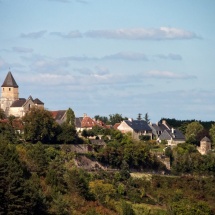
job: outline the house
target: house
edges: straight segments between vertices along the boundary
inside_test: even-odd
[[[37,99],[39,98],[33,99],[30,95],[28,99],[23,98],[19,98],[19,87],[16,82],[11,72],[9,71],[1,87],[1,91],[0,108],[4,111],[6,116],[14,115],[14,116],[19,118],[24,116],[32,107],[43,108],[44,108],[44,104],[41,100]]]
[[[89,130],[93,128],[95,126],[105,127],[104,126],[104,125],[101,121],[97,121],[88,116],[87,117],[87,113],[86,115],[85,113],[83,117],[79,117],[75,118],[75,124],[77,132],[82,132],[84,129]]]
[[[157,139],[164,131],[168,129],[169,130],[170,130],[170,126],[167,124],[166,120],[162,120],[162,122],[153,123],[149,123],[149,125],[152,130],[153,139]]]
[[[126,133],[131,132],[133,140],[134,139],[139,140],[141,135],[150,136],[150,139],[152,139],[152,130],[149,126],[147,122],[143,120],[138,120],[128,119],[130,120],[125,120],[121,122],[119,126],[116,128],[119,130],[123,133]]]
[[[163,140],[166,140],[168,144],[168,145],[172,146],[176,146],[177,144],[185,142],[185,137],[181,131],[177,129],[171,128],[172,129],[168,129],[164,130],[158,138],[157,141],[160,142]]]
[[[205,136],[200,142],[200,147],[197,147],[197,150],[203,155],[209,154],[208,153],[210,150],[211,152],[211,140],[207,137]]]

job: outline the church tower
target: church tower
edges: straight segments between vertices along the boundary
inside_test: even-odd
[[[3,109],[7,115],[9,108],[13,102],[19,99],[19,89],[17,84],[11,72],[9,71],[1,87],[1,109]]]

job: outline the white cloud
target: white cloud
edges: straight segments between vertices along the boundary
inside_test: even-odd
[[[74,38],[81,38],[82,36],[82,34],[77,30],[75,31],[71,31],[67,34],[66,34],[59,32],[52,32],[50,33],[51,35],[55,35],[60,37],[69,39]]]
[[[122,60],[137,61],[148,61],[148,59],[145,54],[141,53],[129,52],[120,52],[115,54],[104,56],[103,59],[118,60]]]
[[[160,54],[155,56],[156,57],[161,58],[159,59],[173,60],[182,60],[182,56],[178,54],[175,54],[171,53],[167,55]]]
[[[170,71],[166,71],[152,70],[153,71],[149,71],[143,74],[144,77],[152,78],[163,79],[196,79],[196,76],[193,76],[182,73],[175,73]]]
[[[159,28],[149,28],[151,29],[143,28],[135,28],[125,29],[105,30],[91,30],[85,33],[85,36],[93,38],[99,38],[114,39],[118,39],[139,40],[163,40],[184,39],[193,39],[198,38],[196,34],[192,32],[184,30],[184,29],[173,28],[165,27],[161,27]]]
[[[20,47],[13,47],[12,50],[16,52],[23,53],[32,53],[33,51],[34,50],[30,48]]]
[[[21,36],[23,38],[36,39],[40,38],[46,34],[44,33],[48,32],[45,30],[41,30],[43,31],[34,32],[26,33],[22,33]]]

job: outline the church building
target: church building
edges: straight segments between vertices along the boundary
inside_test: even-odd
[[[16,82],[11,72],[9,71],[1,87],[1,91],[0,108],[4,111],[6,116],[8,117],[8,116],[12,115],[16,117],[23,117],[32,107],[36,107],[44,109],[44,103],[38,99],[39,98],[33,99],[30,95],[28,99],[23,98],[19,98],[19,87]]]

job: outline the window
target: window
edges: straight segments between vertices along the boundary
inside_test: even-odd
[[[11,88],[9,88],[9,91],[11,91]]]

